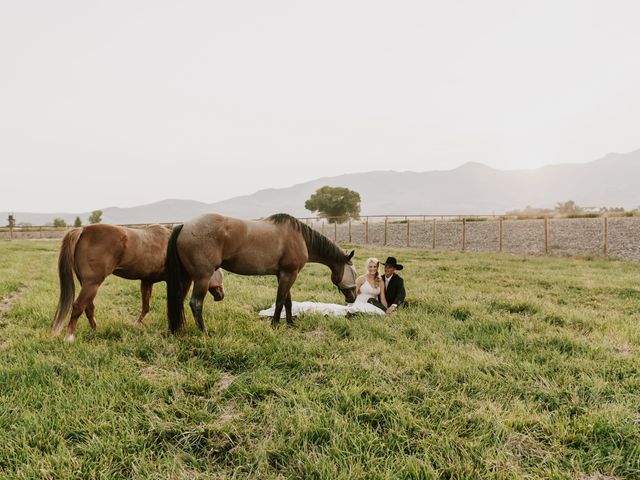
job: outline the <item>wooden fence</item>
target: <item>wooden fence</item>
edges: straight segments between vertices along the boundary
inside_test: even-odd
[[[342,224],[337,224],[315,218],[300,219],[336,242],[395,247],[409,247],[438,250],[508,253],[518,253],[530,255],[609,256],[640,261],[640,217],[609,217],[565,218],[540,217],[530,218],[499,216],[416,215],[397,216],[364,216],[359,221],[350,220]]]
[[[352,219],[340,224],[329,222],[332,219],[304,218],[300,220],[336,242],[343,243],[392,247],[411,247],[438,250],[510,253],[518,253],[530,255],[560,255],[611,256],[640,261],[640,217],[551,218],[547,217],[528,218],[501,216],[457,215],[377,215],[364,216],[357,220]],[[32,226],[28,227],[0,227],[0,239],[32,239],[61,238],[71,227]],[[146,224],[125,225],[140,228]]]

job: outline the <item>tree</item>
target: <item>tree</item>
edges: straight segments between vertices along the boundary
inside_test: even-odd
[[[573,200],[569,200],[565,202],[558,202],[555,209],[559,214],[566,215],[574,215],[582,213],[583,209],[576,204]]]
[[[624,207],[601,207],[600,210],[601,213],[624,213],[625,211]]]
[[[82,222],[79,216],[77,216],[74,222],[74,227],[80,227],[82,226]]]
[[[94,224],[99,223],[102,221],[102,213],[104,213],[100,210],[95,210],[90,215],[88,220],[90,224]]]
[[[525,208],[520,210],[516,209],[506,212],[506,215],[513,216],[523,216],[528,217],[548,215],[553,213],[553,210],[545,208],[540,208],[534,207],[528,204]]]
[[[361,199],[359,193],[343,187],[322,186],[305,202],[305,208],[312,212],[318,212],[321,217],[327,218],[330,223],[342,223],[350,218],[358,219],[360,212],[360,203]]]
[[[56,227],[65,227],[67,226],[65,220],[61,218],[55,218],[53,221],[53,226]]]

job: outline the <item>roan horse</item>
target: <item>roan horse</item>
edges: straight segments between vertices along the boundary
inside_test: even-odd
[[[354,253],[346,254],[335,243],[296,219],[286,214],[273,215],[264,220],[248,221],[212,214],[205,214],[180,226],[175,227],[169,241],[167,256],[167,306],[170,331],[175,333],[184,323],[184,299],[186,295],[185,283],[193,281],[194,286],[190,302],[191,310],[201,331],[207,332],[202,315],[203,302],[208,288],[208,280],[218,267],[242,275],[277,275],[278,286],[272,326],[277,326],[284,305],[288,324],[293,324],[291,309],[292,305],[290,290],[299,272],[308,261],[324,264],[331,269],[331,280],[344,295],[347,302],[354,302],[356,273],[351,261]]]
[[[153,284],[165,280],[165,257],[171,230],[161,225],[152,225],[142,229],[137,229],[105,224],[97,224],[71,229],[63,238],[58,259],[58,270],[60,286],[60,296],[52,328],[53,335],[59,335],[64,321],[73,305],[72,312],[65,339],[72,342],[78,319],[84,311],[88,319],[92,329],[96,328],[93,301],[99,287],[108,275],[112,274],[126,279],[141,280],[142,310],[136,323],[141,325],[150,308],[149,303]],[[216,270],[210,277],[207,288],[216,301],[222,300],[224,293],[222,270]],[[81,285],[81,290],[75,302],[73,302],[75,293],[74,272]]]

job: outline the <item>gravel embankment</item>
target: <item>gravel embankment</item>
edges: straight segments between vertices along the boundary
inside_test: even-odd
[[[385,241],[385,222],[369,222],[368,226],[363,222],[352,222],[350,232],[348,224],[337,225],[312,222],[307,224],[329,237],[343,243],[430,249],[434,248],[434,223],[432,219],[420,220],[405,222],[388,221]],[[560,256],[604,256],[604,218],[580,218],[575,219],[550,219],[548,223],[548,254]],[[503,220],[502,225],[502,252],[525,255],[545,255],[545,235],[544,220]],[[616,217],[608,219],[607,250],[608,256],[627,260],[640,261],[640,217]],[[500,220],[465,221],[464,250],[470,252],[500,252]],[[439,220],[435,221],[435,250],[463,251],[463,225],[461,220]],[[33,228],[23,231],[14,231],[13,239],[62,238],[68,229]],[[1,229],[0,240],[8,240],[10,236],[8,229]]]
[[[12,235],[12,238],[16,240],[39,239],[62,239],[69,229],[70,228],[61,228],[55,229],[48,227],[44,227],[43,229],[39,229],[36,227],[32,227],[28,228],[22,229],[21,228],[14,230],[12,234],[7,227],[0,230],[0,240],[10,240]]]
[[[604,218],[578,218],[576,219],[549,219],[548,224],[548,254],[560,256],[604,256]],[[503,220],[502,225],[502,251],[506,253],[529,255],[545,255],[545,221],[537,220]],[[608,256],[629,260],[640,261],[640,217],[608,218]],[[385,222],[369,222],[368,227],[362,222],[352,222],[350,236],[348,224],[334,226],[318,222],[309,225],[333,240],[358,244],[385,245]],[[387,223],[386,245],[392,247],[433,248],[434,223],[431,219],[410,221],[408,229],[406,223]],[[500,252],[500,220],[465,221],[464,250],[470,252]],[[435,250],[461,251],[463,247],[463,228],[462,221],[437,220],[435,226]]]

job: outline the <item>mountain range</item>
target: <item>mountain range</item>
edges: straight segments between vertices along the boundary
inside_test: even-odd
[[[208,211],[247,219],[264,217],[276,212],[285,212],[298,217],[309,217],[314,215],[304,208],[305,201],[319,188],[325,185],[346,187],[361,194],[361,215],[499,214],[529,205],[540,208],[550,208],[561,202],[572,200],[582,207],[623,207],[630,210],[640,205],[640,149],[624,154],[611,153],[600,159],[586,163],[550,165],[530,170],[498,170],[480,163],[470,162],[452,170],[419,172],[375,171],[320,178],[285,188],[260,190],[250,195],[244,195],[213,203],[206,203],[189,200],[167,199],[150,204],[127,208],[110,207],[102,208],[104,223],[129,224],[162,222],[182,222]],[[14,212],[16,222],[43,225],[51,222],[55,218],[62,218],[69,224],[78,216],[86,223],[90,212],[68,213],[42,213]],[[2,221],[7,218],[8,212],[0,212]]]

